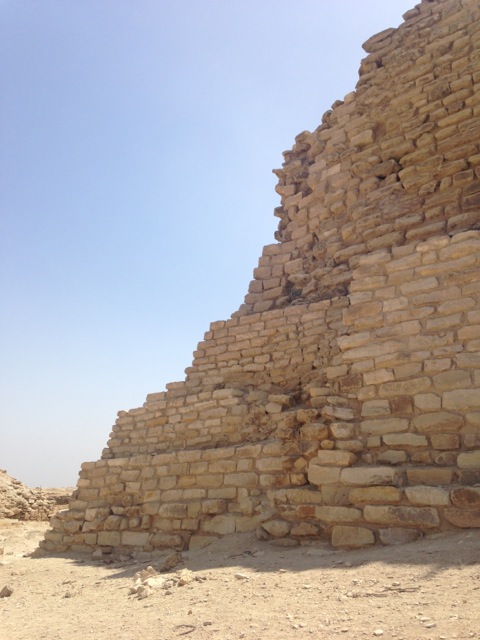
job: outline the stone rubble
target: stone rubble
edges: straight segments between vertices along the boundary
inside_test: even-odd
[[[404,23],[368,39],[355,91],[335,103],[314,132],[301,132],[276,174],[282,203],[274,212],[280,220],[275,243],[265,247],[244,302],[229,320],[213,322],[198,347],[184,381],[167,384],[167,391],[148,395],[144,407],[120,412],[100,461],[83,463],[76,490],[67,509],[56,514],[41,546],[47,551],[124,551],[198,548],[233,532],[256,531],[258,538],[286,546],[328,540],[336,547],[352,548],[375,544],[399,544],[439,531],[480,526],[480,4],[475,0],[424,0],[404,15]]]
[[[67,505],[70,496],[73,490],[53,490],[37,488],[32,489],[13,477],[9,476],[5,470],[0,469],[0,518],[12,518],[20,520],[48,520],[58,511],[61,506]]]

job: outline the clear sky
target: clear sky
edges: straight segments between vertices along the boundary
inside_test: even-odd
[[[385,28],[398,26],[413,3],[405,0],[55,0],[0,0],[0,467],[31,486],[70,486],[76,483],[81,462],[99,459],[119,410],[142,406],[147,393],[164,390],[166,383],[183,379],[197,345],[212,321],[229,318],[242,302],[263,247],[271,242],[278,222],[272,211],[279,203],[272,169],[282,166],[282,151],[291,148],[298,132],[315,129],[333,102],[355,89],[364,40]]]

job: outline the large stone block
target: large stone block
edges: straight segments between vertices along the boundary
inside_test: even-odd
[[[368,466],[364,467],[356,467],[343,469],[340,476],[341,482],[347,485],[396,485],[399,481],[400,477],[398,471],[393,468],[385,466]]]
[[[457,389],[452,391],[448,391],[443,394],[443,400],[442,404],[445,409],[461,411],[468,411],[480,408],[480,393],[478,389],[473,389]]]
[[[125,546],[141,547],[145,547],[147,544],[149,539],[150,533],[145,531],[122,531],[121,534],[121,544]],[[108,532],[111,533],[116,533],[114,532]]]
[[[339,467],[326,466],[326,467],[311,464],[308,469],[308,478],[309,482],[317,486],[321,486],[327,484],[338,483],[340,480],[340,476],[341,468]]]
[[[451,491],[451,498],[452,502],[456,507],[465,508],[480,508],[480,487],[459,487]]]
[[[480,450],[458,454],[457,462],[458,468],[465,469],[476,469],[480,468]],[[480,396],[480,390],[479,393]]]
[[[423,414],[414,418],[413,423],[417,431],[421,433],[436,433],[457,432],[464,425],[464,418],[459,414],[443,411],[441,412],[436,412]]]
[[[457,527],[464,528],[480,528],[480,508],[472,509],[455,508],[453,507],[444,509],[444,515],[448,522]]]
[[[388,418],[365,420],[361,422],[361,432],[371,435],[381,435],[408,431],[409,425],[409,420],[405,418],[397,418],[392,417]]]
[[[344,467],[353,465],[357,459],[354,454],[348,451],[330,450],[322,450],[318,452],[316,457],[311,460],[310,465],[327,466],[337,466]]]
[[[333,527],[332,532],[331,544],[335,547],[356,548],[370,545],[375,543],[375,538],[373,533],[370,529],[363,527],[353,526],[337,525]]]
[[[349,493],[349,499],[352,504],[372,504],[399,503],[402,498],[402,492],[398,488],[390,486],[371,486],[373,487],[351,489]]]
[[[357,521],[361,518],[362,514],[361,510],[355,508],[340,506],[317,506],[315,509],[315,516],[317,519],[330,524],[335,523],[340,523],[353,522]]]
[[[201,523],[201,532],[220,534],[218,535],[224,535],[231,534],[235,532],[235,527],[236,521],[234,516],[219,515],[207,520],[206,520]]]
[[[415,529],[408,529],[397,527],[392,527],[387,529],[380,529],[379,532],[380,541],[386,545],[396,545],[410,543],[418,539],[421,534],[421,532]]]
[[[435,486],[448,485],[452,482],[453,472],[449,469],[436,468],[432,467],[430,468],[415,468],[407,469],[407,476],[408,482],[412,485],[426,485]]]
[[[450,495],[448,490],[434,487],[426,485],[427,486],[419,486],[407,487],[405,490],[405,495],[412,504],[416,505],[439,506],[448,506],[450,503]]]
[[[121,533],[118,531],[99,531],[97,538],[97,543],[99,546],[118,547],[121,542]]]
[[[431,507],[388,506],[383,506],[367,505],[364,509],[364,517],[366,521],[375,524],[391,526],[411,526],[425,528],[435,528],[440,525],[440,521],[437,510]]]

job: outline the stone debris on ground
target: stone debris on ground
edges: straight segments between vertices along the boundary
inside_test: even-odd
[[[139,600],[146,598],[156,590],[163,589],[166,593],[170,595],[175,587],[182,587],[195,581],[202,582],[206,579],[204,576],[194,574],[191,570],[185,568],[174,573],[175,574],[163,575],[159,574],[151,565],[145,569],[141,570],[135,574],[133,586],[129,588],[129,595],[137,595]]]

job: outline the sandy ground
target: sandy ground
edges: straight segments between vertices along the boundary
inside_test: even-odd
[[[0,592],[7,585],[14,591],[10,596],[0,598],[0,640],[69,640],[90,637],[100,640],[158,640],[179,638],[267,640],[317,638],[387,638],[428,640],[480,638],[480,531],[468,531],[426,539],[408,545],[343,552],[324,546],[285,548],[258,541],[250,533],[228,537],[205,549],[184,553],[182,561],[168,573],[159,572],[167,556],[126,558],[94,558],[90,556],[57,555],[48,557],[30,557],[48,523],[0,520]],[[135,582],[135,574],[152,565],[150,584],[145,573]]]

